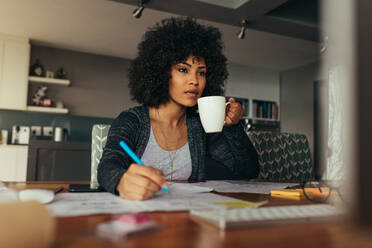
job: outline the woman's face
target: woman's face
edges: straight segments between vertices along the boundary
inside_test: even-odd
[[[179,63],[172,66],[171,71],[171,78],[169,84],[169,88],[170,100],[180,105],[187,107],[192,107],[196,105],[198,99],[202,94],[206,84],[206,66],[205,62],[203,58],[190,55],[185,61]]]

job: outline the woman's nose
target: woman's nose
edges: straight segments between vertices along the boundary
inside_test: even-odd
[[[189,79],[189,84],[194,85],[198,86],[197,85],[199,84],[197,74],[192,74]]]

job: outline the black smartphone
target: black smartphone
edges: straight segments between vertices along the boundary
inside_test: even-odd
[[[103,188],[99,186],[95,187],[91,187],[91,185],[89,184],[70,184],[69,187],[69,192],[104,192]]]

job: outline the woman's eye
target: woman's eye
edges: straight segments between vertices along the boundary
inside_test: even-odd
[[[183,73],[187,73],[189,71],[185,68],[178,68],[178,71]]]
[[[199,74],[200,76],[205,77],[206,76],[206,72],[204,71],[200,71]]]

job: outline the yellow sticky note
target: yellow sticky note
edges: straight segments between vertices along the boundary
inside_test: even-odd
[[[267,200],[265,201],[258,202],[254,202],[238,200],[239,201],[235,201],[219,202],[213,202],[213,204],[221,205],[224,206],[228,208],[239,208],[256,207],[261,206],[267,203]]]

